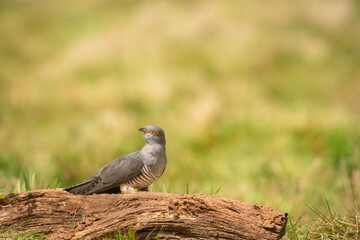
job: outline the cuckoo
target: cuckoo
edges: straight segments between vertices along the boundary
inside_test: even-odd
[[[97,193],[131,193],[136,189],[140,191],[148,191],[148,187],[162,175],[166,167],[167,159],[165,148],[165,133],[161,128],[153,125],[149,125],[138,130],[143,132],[143,136],[146,142],[144,147],[138,151],[126,155],[118,158],[103,167],[91,177],[82,182],[64,189],[67,191],[74,194],[81,194],[85,195]]]

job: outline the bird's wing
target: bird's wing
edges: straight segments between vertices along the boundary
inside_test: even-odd
[[[139,152],[135,152],[114,160],[99,170],[95,175],[84,181],[80,183],[65,189],[65,190],[70,192],[74,194],[85,194],[100,193],[115,187],[117,187],[121,184],[125,183],[135,178],[141,174],[141,170],[144,164],[140,156]]]

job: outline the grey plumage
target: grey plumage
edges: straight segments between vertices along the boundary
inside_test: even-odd
[[[149,125],[138,130],[143,132],[143,136],[146,142],[144,147],[138,151],[126,155],[118,158],[103,167],[94,175],[82,182],[64,189],[70,193],[77,194],[110,193],[122,192],[127,193],[131,192],[135,189],[147,191],[148,186],[157,180],[163,173],[166,167],[167,159],[165,148],[165,135],[163,130],[159,127],[153,125]]]

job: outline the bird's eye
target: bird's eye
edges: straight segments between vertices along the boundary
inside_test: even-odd
[[[159,131],[154,131],[153,133],[154,135],[158,135],[159,133]]]

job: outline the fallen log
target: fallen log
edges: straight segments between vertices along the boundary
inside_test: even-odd
[[[61,189],[49,189],[23,192],[15,195],[9,195],[5,198],[0,200],[0,230],[0,237],[9,237],[10,232],[5,229],[15,229],[19,232],[37,231],[47,235],[50,239],[100,239],[110,237],[119,232],[127,234],[129,230],[134,230],[137,238],[143,239],[149,236],[149,239],[157,238],[164,239],[206,239],[210,238],[229,239],[279,239],[284,235],[287,221],[287,214],[257,204],[253,205],[217,196],[200,194],[178,194],[147,192],[141,192],[123,195],[115,194],[73,195]]]

